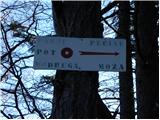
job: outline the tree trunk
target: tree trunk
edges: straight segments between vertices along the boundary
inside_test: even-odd
[[[56,77],[54,81],[54,96],[55,106],[54,104],[51,118],[59,118],[57,119],[72,118],[84,119],[91,118],[112,118],[112,117],[109,111],[103,103],[98,94],[98,72],[87,71],[66,71],[58,70],[56,74]],[[73,37],[102,37],[102,27],[100,23],[100,14],[101,6],[100,2],[79,2],[75,1],[69,2],[62,1],[64,2],[53,2],[52,0],[53,5],[54,23],[56,32],[58,36]]]
[[[135,115],[134,108],[134,100],[133,83],[132,68],[131,51],[130,34],[130,29],[129,31],[130,23],[130,6],[129,2],[125,1],[120,1],[119,4],[119,27],[118,32],[121,34],[117,36],[120,38],[125,38],[126,40],[127,49],[126,50],[126,72],[119,72],[119,76],[120,94],[120,118],[125,119],[134,119]]]
[[[159,114],[158,110],[160,109],[158,108],[159,102],[159,70],[158,45],[158,40],[157,42],[158,34],[158,29],[157,22],[158,10],[155,6],[155,2],[151,1],[146,1],[148,2],[136,2],[137,13],[136,40],[137,44],[136,65],[136,74],[137,104],[138,118],[143,119],[149,119],[158,118]]]

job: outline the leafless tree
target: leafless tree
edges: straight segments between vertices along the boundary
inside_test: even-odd
[[[48,11],[52,8],[46,4],[39,1],[23,1],[15,0],[7,2],[2,1],[0,6],[1,8],[1,54],[1,96],[2,100],[1,109],[1,113],[4,117],[9,118],[26,118],[28,115],[33,114],[39,118],[47,118],[49,115],[48,109],[52,109],[50,107],[51,101],[51,97],[46,97],[41,93],[45,92],[46,95],[48,91],[48,96],[52,93],[52,86],[43,80],[45,79],[37,80],[33,77],[34,73],[32,66],[35,36],[42,35],[51,35],[53,30],[54,29],[50,27],[51,25],[46,26],[45,30],[40,27],[44,27],[40,23],[47,23],[52,20],[51,14]],[[45,108],[43,106],[45,101]]]
[[[42,76],[34,74],[35,72],[32,67],[33,62],[34,50],[35,40],[36,42],[35,36],[39,36],[52,35],[55,33],[52,23],[54,21],[52,17],[52,11],[51,7],[46,3],[39,0],[35,1],[26,1],[14,0],[9,2],[5,1],[2,1],[0,6],[1,10],[1,43],[0,43],[2,47],[1,52],[1,94],[1,116],[8,118],[27,118],[31,117],[38,118],[50,118],[52,109],[52,105],[55,105],[52,100],[55,97],[53,95],[55,84],[53,84],[54,75],[48,76]],[[119,91],[118,74],[110,76],[110,78],[106,77],[106,79],[99,82],[100,87],[99,87],[98,91],[101,96],[103,101],[107,106],[110,110],[113,116],[116,117],[119,112]],[[118,27],[118,2],[114,1],[115,2],[110,2],[102,9],[100,14],[101,20],[105,29],[103,35],[106,37],[111,35],[115,36],[115,34],[121,34],[117,31]]]

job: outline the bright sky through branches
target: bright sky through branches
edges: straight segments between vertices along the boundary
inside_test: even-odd
[[[33,20],[31,16],[35,7],[34,4],[38,3],[38,0],[1,0],[0,3],[0,9],[2,10],[9,6],[15,7],[17,6],[12,6],[13,2],[16,5],[20,4],[20,3],[32,1],[31,3],[27,3],[21,8],[15,8],[7,11],[8,13],[9,14],[1,13],[2,17],[4,17],[3,15],[9,15],[5,18],[6,20],[7,21],[2,20],[2,23],[6,26],[16,22],[17,21],[24,24],[21,25],[28,26],[31,24]],[[55,34],[54,32],[52,14],[51,5],[51,1],[49,0],[39,0],[39,2],[43,2],[42,4],[46,7],[45,11],[41,11],[42,7],[37,8],[37,11],[38,11],[43,12],[41,13],[37,12],[36,16],[37,23],[32,25],[30,30],[28,32],[34,35],[41,35],[39,36],[51,35]],[[48,94],[43,92],[43,89],[36,89],[36,92],[34,88],[38,84],[36,83],[40,82],[41,76],[46,76],[44,75],[53,76],[55,73],[55,71],[47,70],[34,70],[31,68],[27,68],[29,69],[23,69],[22,75],[21,77],[26,87],[27,88],[31,88],[29,92],[31,92],[31,95],[39,97],[48,97],[51,101],[52,99],[52,94]],[[115,89],[118,85],[118,83],[117,79],[118,73],[108,72],[99,72],[100,88],[99,87],[100,90],[104,89],[107,90],[106,86],[110,86],[111,89]],[[13,95],[5,94],[1,95],[1,99],[0,104],[3,104],[3,106],[1,106],[1,110],[4,110],[7,114],[11,111],[16,115],[18,114],[15,108],[9,107],[5,107],[4,104],[6,105],[15,105],[13,99]],[[10,89],[14,90],[17,83],[17,79],[9,72],[8,72],[3,82],[0,83],[0,88]],[[26,55],[30,55],[34,53],[28,52],[28,50],[32,47],[27,43],[25,43],[18,47],[13,53],[14,58],[12,59],[16,61],[19,57],[25,57]],[[15,37],[13,31],[9,31],[7,35],[8,35],[9,41],[9,45],[12,47],[16,45],[19,41],[23,40],[23,38]],[[30,58],[16,63],[16,65],[22,67],[26,65],[32,67],[33,63],[33,57]],[[112,30],[106,25],[104,25],[105,30],[108,32],[104,31],[105,38],[106,37],[114,37],[114,34]],[[49,104],[46,105],[41,101],[37,98],[37,103],[41,109],[46,110],[50,110],[51,106],[51,104],[49,109]],[[24,99],[21,97],[19,97],[20,103],[20,105],[23,111],[27,113],[26,109],[26,105],[23,103]],[[100,93],[102,98],[108,96],[112,97],[113,96],[113,92],[105,92],[101,91]],[[0,45],[2,46],[0,51],[5,53],[8,51],[6,51],[4,43],[3,44],[1,39]],[[34,114],[26,116],[26,118],[38,118],[38,115],[35,114],[33,115]],[[3,73],[7,70],[5,68],[1,68],[0,74],[5,74]],[[107,3],[108,5],[108,1],[103,0],[102,5],[103,8]],[[116,91],[116,97],[120,97],[118,95],[118,91]],[[118,101],[115,101],[116,105],[112,109],[118,105]],[[5,63],[3,64],[7,66],[8,68],[9,64]],[[29,17],[32,19],[27,19],[27,17]],[[1,113],[0,116],[4,116]],[[29,103],[32,105],[32,102]],[[35,27],[37,24],[37,28]],[[22,96],[19,94],[18,92],[19,96]],[[106,103],[106,99],[104,102]],[[111,21],[110,19],[109,24]],[[29,100],[31,99],[26,98]],[[107,34],[110,33],[112,34]],[[1,38],[2,40],[2,35]]]

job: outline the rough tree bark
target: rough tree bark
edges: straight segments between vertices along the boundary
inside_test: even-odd
[[[126,1],[120,1],[119,4],[119,15],[118,13],[119,19],[119,27],[118,32],[120,33],[117,37],[121,38],[125,38],[126,40],[127,49],[126,52],[126,72],[119,72],[119,76],[120,94],[120,118],[125,119],[134,119],[135,115],[134,108],[134,100],[133,83],[132,68],[131,51],[130,34],[130,29],[129,31],[130,23],[130,3]]]
[[[56,77],[54,81],[54,91],[55,103],[53,107],[52,116],[49,118],[80,118],[112,118],[112,117],[109,111],[104,104],[100,98],[98,94],[98,72],[87,71],[66,71],[58,70],[56,74]],[[53,6],[54,20],[54,24],[56,32],[58,36],[73,37],[102,37],[102,27],[100,23],[100,12],[101,6],[100,2],[80,2],[76,1],[68,2],[63,1],[55,2],[52,1]]]
[[[159,88],[159,72],[158,43],[158,39],[157,41],[159,31],[158,30],[157,19],[158,21],[158,10],[155,6],[155,2],[154,1],[150,1],[144,2],[136,2],[136,11],[137,17],[136,26],[135,26],[137,31],[135,36],[136,38],[137,47],[136,62],[136,74],[137,104],[137,108],[138,118],[143,119],[151,119],[158,118],[159,116]]]

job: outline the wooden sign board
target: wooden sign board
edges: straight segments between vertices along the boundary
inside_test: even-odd
[[[121,71],[125,71],[126,69],[126,41],[123,39],[100,38],[81,38],[61,37],[37,37],[35,49],[34,64],[34,69],[45,69],[64,70],[68,70],[89,71],[117,71],[115,72]]]

